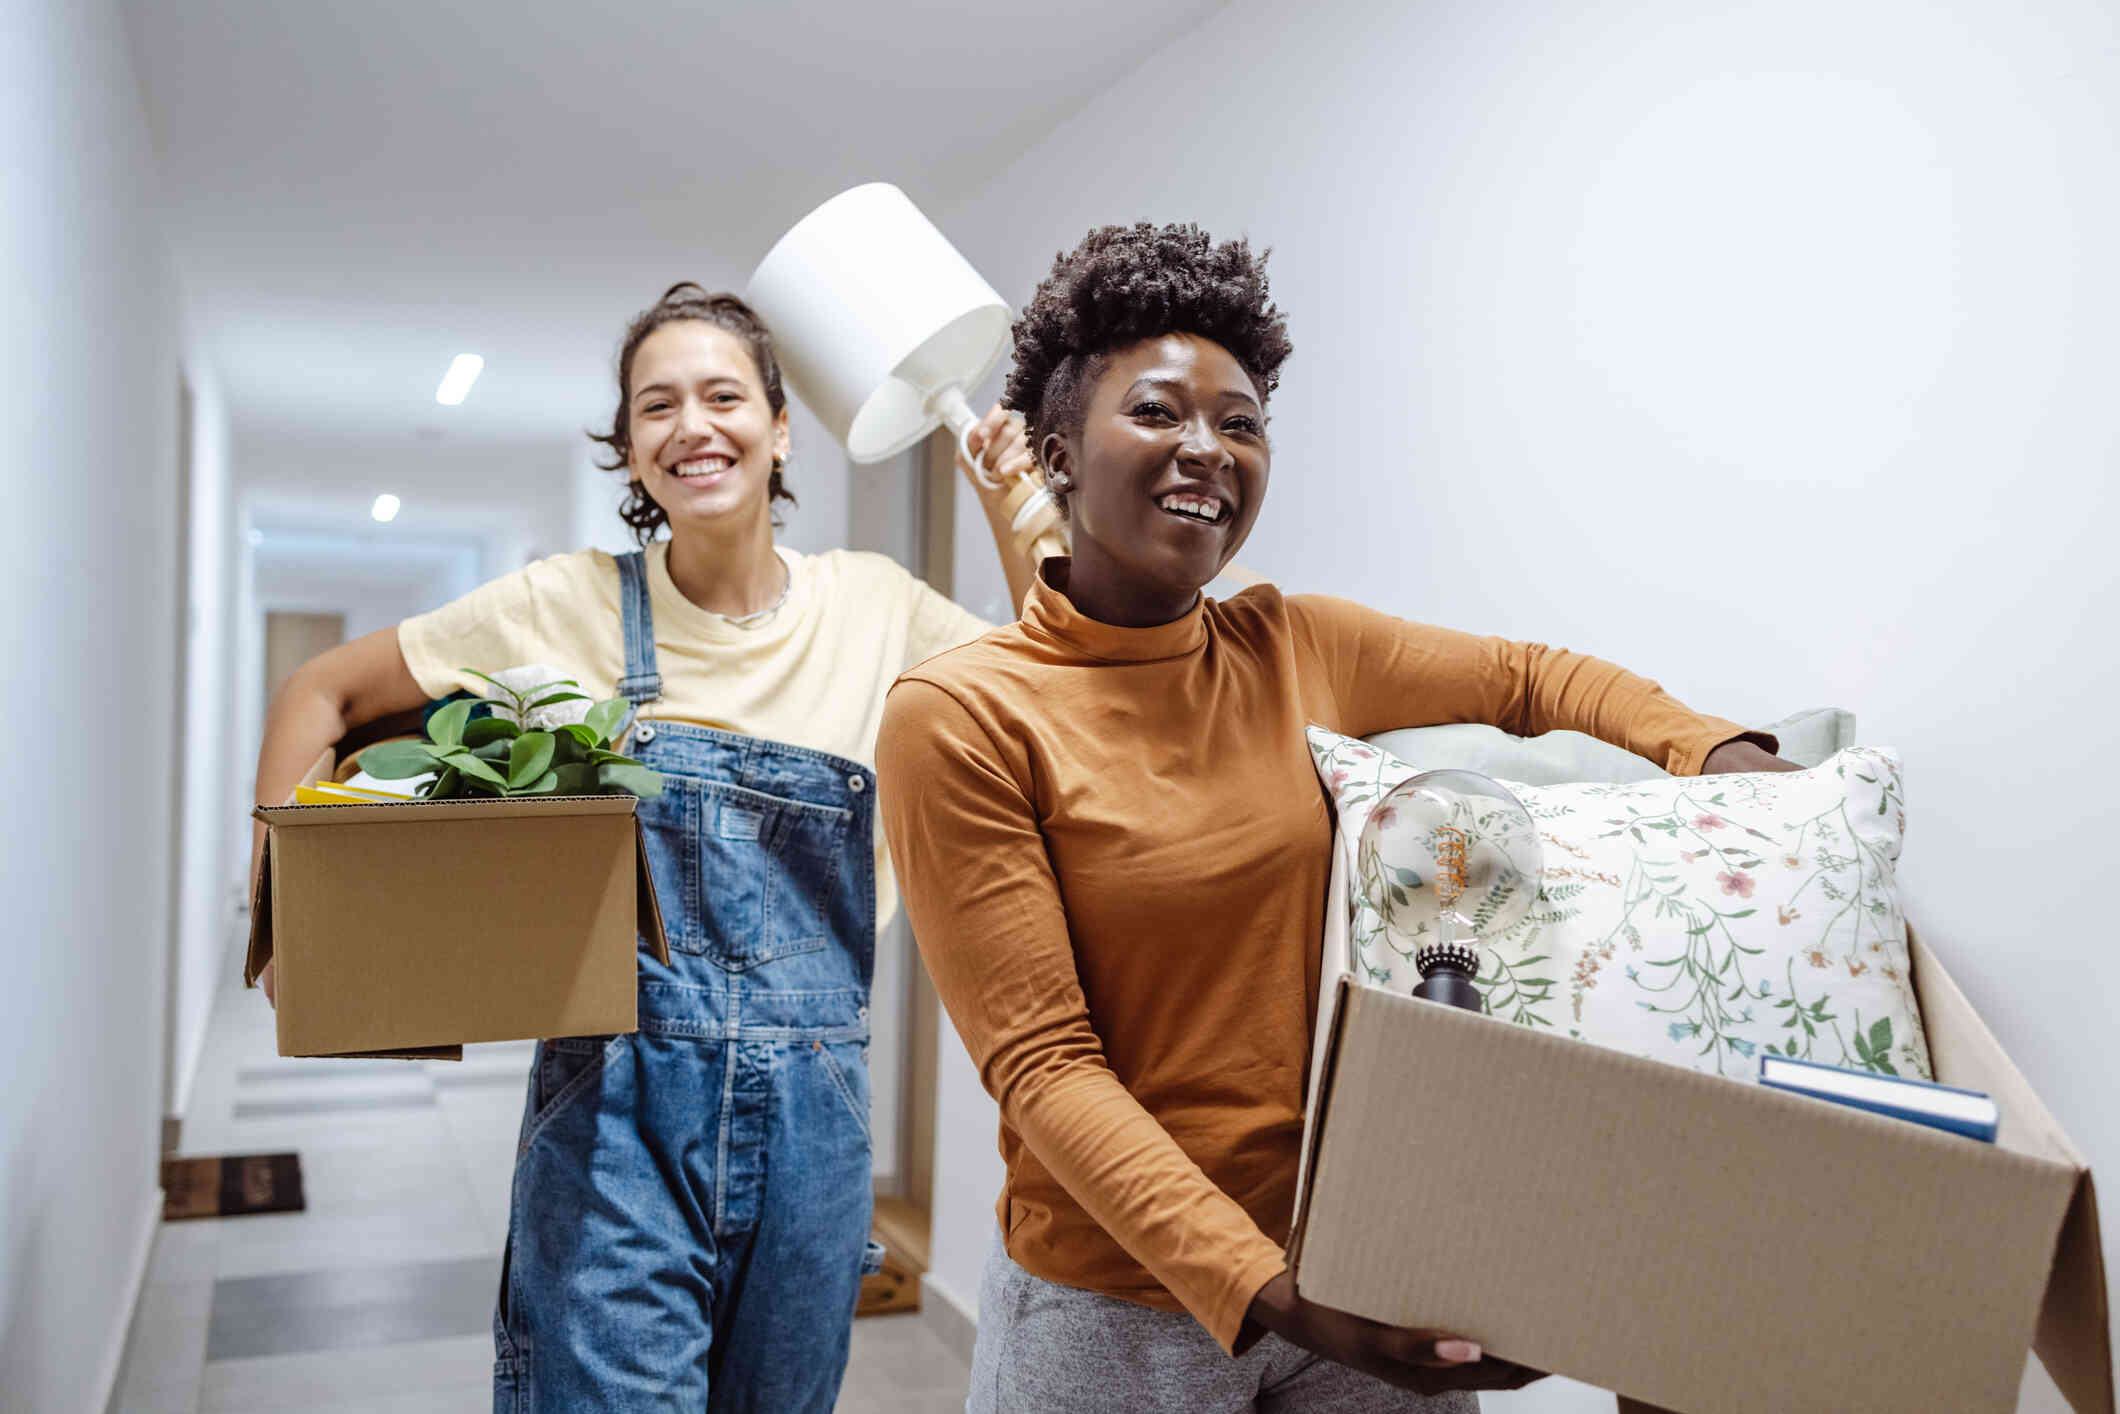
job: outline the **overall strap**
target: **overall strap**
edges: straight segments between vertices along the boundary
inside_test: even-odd
[[[633,704],[636,714],[640,706],[661,697],[661,681],[657,665],[653,619],[644,551],[638,550],[615,557],[621,580],[621,605],[625,660],[624,675],[617,685],[617,692]]]

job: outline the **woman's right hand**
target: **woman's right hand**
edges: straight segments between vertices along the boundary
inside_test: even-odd
[[[1482,1354],[1477,1344],[1437,1331],[1394,1327],[1315,1304],[1297,1295],[1291,1271],[1282,1271],[1253,1298],[1246,1320],[1314,1353],[1399,1387],[1430,1395],[1456,1390],[1514,1390],[1545,1377],[1541,1371]]]

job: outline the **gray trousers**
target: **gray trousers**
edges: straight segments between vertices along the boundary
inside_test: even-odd
[[[1192,1316],[1160,1311],[1033,1276],[1007,1257],[997,1233],[984,1268],[967,1414],[1333,1414],[1478,1414],[1478,1395],[1468,1392],[1422,1397],[1324,1359],[1269,1333],[1238,1359],[1227,1356]]]

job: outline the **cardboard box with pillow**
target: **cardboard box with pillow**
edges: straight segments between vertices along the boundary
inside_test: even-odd
[[[1453,1329],[1510,1358],[1622,1393],[1621,1408],[1756,1414],[2011,1411],[2029,1345],[2078,1414],[2115,1410],[2095,1189],[2086,1164],[1933,956],[1905,925],[1893,876],[1904,822],[1893,755],[1853,747],[1853,716],[1829,709],[1766,727],[1805,772],[1679,780],[1615,747],[1563,732],[1525,742],[1484,726],[1448,726],[1382,734],[1366,743],[1314,732],[1312,747],[1349,806],[1340,828],[1357,830],[1384,783],[1421,769],[1468,768],[1514,784],[1541,827],[1548,899],[1498,955],[1520,969],[1506,1023],[1411,999],[1395,945],[1360,958],[1349,925],[1362,907],[1347,851],[1335,842],[1306,1130],[1288,1259],[1304,1296],[1381,1322]],[[1994,1094],[2004,1118],[1994,1146],[1748,1084],[1766,1049],[1919,1076]],[[1483,976],[1491,1002],[1512,984]]]

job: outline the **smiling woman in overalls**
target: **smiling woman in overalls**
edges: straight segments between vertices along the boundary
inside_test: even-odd
[[[595,696],[623,695],[638,706],[628,750],[665,777],[663,794],[641,804],[672,962],[641,955],[638,1033],[540,1042],[526,1097],[496,1325],[495,1410],[829,1411],[843,1374],[871,1218],[867,1008],[876,930],[897,904],[874,816],[873,753],[886,690],[901,671],[989,627],[883,556],[842,551],[807,557],[774,544],[771,502],[782,497],[789,438],[782,381],[767,329],[739,299],[680,284],[634,321],[621,344],[618,411],[604,441],[632,479],[623,514],[644,548],[615,558],[592,549],[536,562],[438,610],[327,652],[294,674],[274,705],[260,757],[258,800],[278,803],[308,762],[354,727],[471,685],[462,670],[553,664]],[[1030,464],[1021,429],[996,408],[973,437],[982,462],[1007,486]],[[1011,544],[1002,492],[981,489],[1019,603],[1031,568]]]

